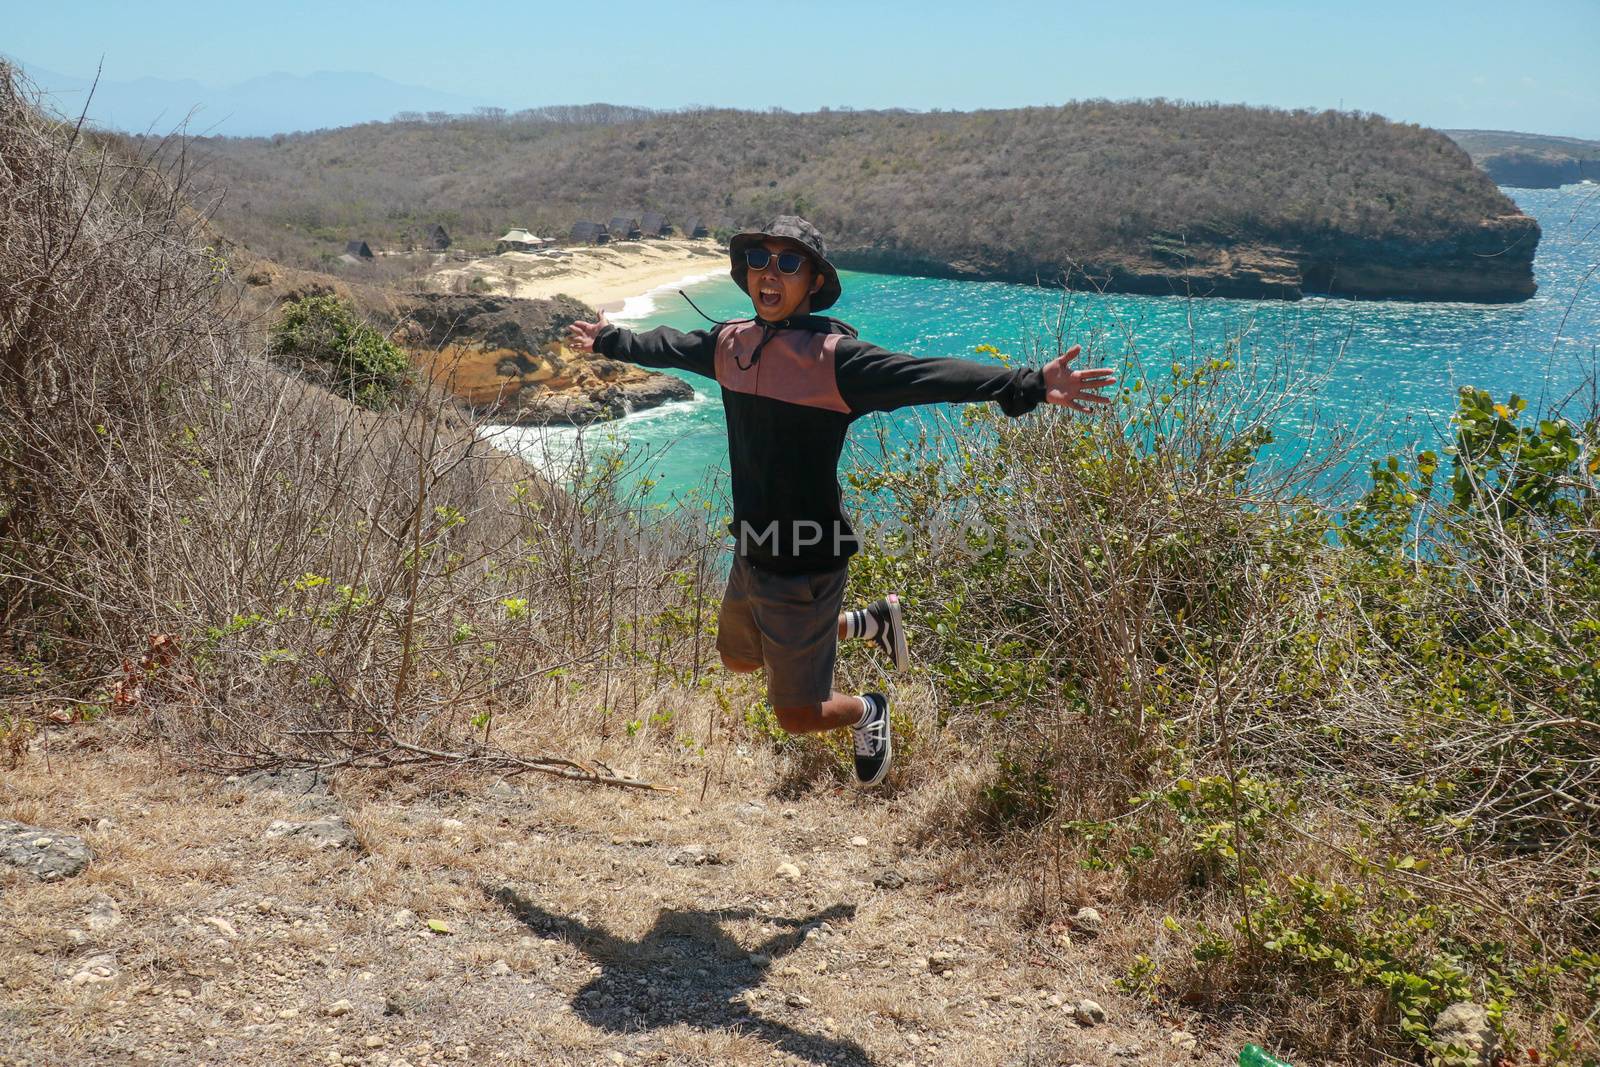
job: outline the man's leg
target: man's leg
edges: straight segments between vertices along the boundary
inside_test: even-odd
[[[862,697],[834,691],[828,700],[819,704],[780,706],[773,709],[781,727],[788,733],[799,734],[823,732],[843,727],[854,727],[862,721],[866,708]]]
[[[767,675],[769,701],[781,727],[791,733],[813,733],[847,726],[853,729],[857,778],[863,785],[875,785],[886,776],[892,756],[888,702],[881,694],[848,695],[832,690],[840,616],[846,578],[844,569],[822,574],[780,575],[751,570],[745,576]]]
[[[898,670],[905,670],[909,665],[909,657],[904,627],[902,608],[898,595],[891,594],[862,609],[846,611],[839,615],[837,631],[839,639],[870,639],[881,648]]]

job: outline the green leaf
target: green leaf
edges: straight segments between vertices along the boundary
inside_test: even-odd
[[[450,934],[454,932],[451,929],[444,921],[436,919],[430,919],[426,921],[427,927],[432,931],[439,934]]]

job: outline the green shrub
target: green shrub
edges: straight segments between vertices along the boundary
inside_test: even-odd
[[[410,384],[412,370],[404,352],[375,329],[358,318],[353,309],[332,295],[310,296],[285,305],[281,318],[272,333],[270,352],[360,406],[377,409],[389,406]]]
[[[929,435],[852,478],[861,508],[924,533],[869,538],[853,575],[861,591],[897,587],[910,605],[916,647],[943,716],[993,770],[955,834],[1001,843],[1035,889],[1031,912],[1047,921],[1084,903],[1125,898],[1129,913],[1167,915],[1124,963],[1130,988],[1180,1010],[1259,1012],[1296,1062],[1456,1061],[1429,1036],[1434,1016],[1459,999],[1481,1002],[1513,1047],[1538,1049],[1545,1063],[1594,1063],[1592,1022],[1600,1002],[1600,855],[1600,493],[1600,438],[1593,415],[1526,421],[1523,401],[1462,390],[1451,449],[1374,463],[1368,492],[1342,513],[1306,496],[1307,471],[1264,462],[1280,394],[1258,359],[1191,357],[1149,376],[1133,364],[1115,418],[1007,420],[973,410],[958,431]],[[1005,529],[993,546],[926,530]]]

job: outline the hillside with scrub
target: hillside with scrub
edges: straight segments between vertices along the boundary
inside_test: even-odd
[[[1552,188],[1584,181],[1600,181],[1600,142],[1577,138],[1492,130],[1450,130],[1444,132],[1467,152],[1476,164],[1500,185],[1525,188]]]
[[[200,138],[195,147],[224,233],[266,255],[305,266],[333,259],[351,238],[402,248],[435,221],[482,250],[510,224],[565,238],[578,220],[658,211],[681,224],[691,217],[749,225],[792,210],[816,221],[844,266],[870,270],[1075,285],[1127,292],[1292,297],[1307,293],[1511,302],[1533,294],[1531,266],[1540,231],[1451,140],[1434,131],[1366,115],[1188,104],[1090,101],[1051,108],[931,113],[832,111],[805,114],[711,110],[655,114],[605,107],[398,121],[268,138]]]
[[[1341,456],[1272,453],[1288,404],[1324,374],[1286,331],[1140,354],[1118,335],[1083,340],[1126,359],[1126,391],[1102,418],[963,410],[903,451],[862,459],[845,480],[868,545],[850,571],[852,603],[897,588],[907,603],[913,667],[895,686],[896,768],[880,792],[850,790],[848,740],[784,735],[752,679],[720,670],[714,651],[725,499],[663,513],[627,489],[625,456],[584,456],[570,472],[542,473],[491,447],[468,412],[387,345],[385,296],[280,268],[281,300],[263,329],[258,263],[218,241],[181,141],[142,154],[50,118],[0,66],[0,1028],[4,1063],[715,1064],[1232,1064],[1247,1041],[1308,1065],[1595,1063],[1600,1002],[1600,414],[1593,387],[1536,419],[1520,398],[1461,390],[1450,449],[1380,461],[1342,505],[1306,492]],[[841,656],[845,688],[882,675],[859,641]],[[1056,346],[1046,337],[1004,358],[1035,363]],[[563,303],[518,319],[527,330],[576,309]]]

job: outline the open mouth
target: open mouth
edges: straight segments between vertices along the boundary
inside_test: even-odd
[[[780,289],[762,284],[757,291],[757,304],[764,308],[776,308],[782,303],[782,293]]]

